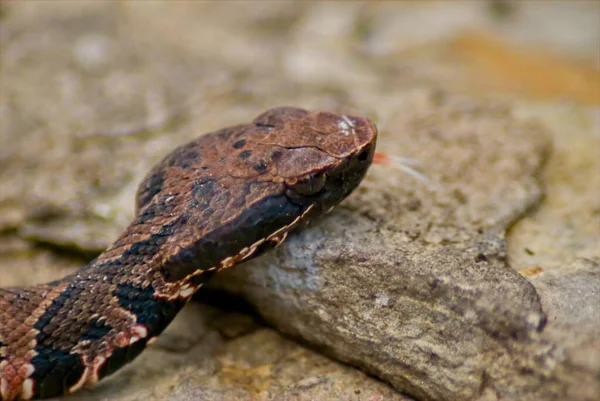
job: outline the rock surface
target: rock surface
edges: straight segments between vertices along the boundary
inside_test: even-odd
[[[289,240],[285,246],[265,257],[217,277],[212,283],[246,297],[275,327],[319,346],[334,357],[358,366],[419,399],[447,400],[479,398],[498,394],[515,399],[542,399],[560,387],[561,395],[572,384],[547,365],[559,364],[560,357],[540,335],[547,321],[534,286],[506,264],[506,249],[503,237],[506,228],[540,199],[536,178],[549,150],[549,139],[539,126],[515,122],[506,110],[458,100],[418,97],[407,99],[403,113],[387,122],[405,136],[381,136],[379,146],[394,155],[406,150],[426,167],[431,189],[379,167],[373,167],[361,190],[344,205],[344,209]],[[586,379],[593,385],[593,371]],[[554,390],[546,391],[550,381]]]
[[[600,78],[597,70],[600,6],[594,1],[571,6],[558,2],[487,3],[460,2],[398,3],[237,3],[235,8],[214,2],[182,3],[175,8],[165,3],[33,2],[0,4],[0,286],[50,281],[78,267],[116,238],[132,217],[136,185],[149,168],[173,147],[205,132],[248,120],[268,107],[285,104],[363,114],[377,122],[381,132],[379,151],[413,159],[430,182],[424,183],[388,166],[373,166],[364,184],[339,209],[295,235],[272,254],[222,275],[201,298],[220,307],[189,305],[158,342],[122,372],[92,390],[67,398],[74,400],[394,400],[423,399],[591,400],[600,397],[600,208],[597,197],[600,192]],[[222,310],[248,306],[221,295],[224,288],[249,300],[254,313]]]

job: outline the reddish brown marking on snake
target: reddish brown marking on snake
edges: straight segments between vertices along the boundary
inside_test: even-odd
[[[112,246],[81,270],[55,282],[31,287],[0,289],[0,399],[4,401],[53,397],[92,385],[136,357],[148,343],[162,332],[197,289],[216,272],[257,256],[281,243],[296,226],[329,210],[350,194],[363,178],[373,158],[377,131],[374,124],[364,118],[292,108],[274,108],[260,115],[252,123],[228,128],[201,137],[176,149],[151,170],[139,187],[136,203],[136,218]]]

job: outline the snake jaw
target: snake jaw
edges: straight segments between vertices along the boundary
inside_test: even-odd
[[[188,284],[187,284],[183,286],[182,286],[179,291],[179,297],[185,299],[187,299],[191,297],[200,287],[201,286],[192,286]]]
[[[157,298],[172,301],[179,299],[180,300],[187,301],[195,294],[197,290],[201,288],[202,284],[195,284],[195,280],[205,271],[200,270],[196,270],[181,280],[171,283],[166,283],[165,288],[161,291],[157,291],[154,296]],[[207,271],[213,271],[216,269],[212,268]]]

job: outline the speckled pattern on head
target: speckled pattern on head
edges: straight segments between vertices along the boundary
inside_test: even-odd
[[[4,401],[53,397],[92,385],[133,359],[157,336],[163,331],[200,286],[216,272],[257,256],[282,242],[290,230],[338,204],[360,183],[372,161],[377,133],[375,125],[365,118],[283,107],[272,109],[258,116],[252,123],[228,128],[201,137],[176,149],[155,167],[140,184],[136,202],[136,218],[112,246],[82,269],[58,281],[32,287],[0,289],[0,399]]]

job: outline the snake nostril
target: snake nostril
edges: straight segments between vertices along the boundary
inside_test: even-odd
[[[364,149],[364,150],[360,152],[358,156],[357,155],[358,160],[363,161],[367,160],[369,153],[367,149]]]

